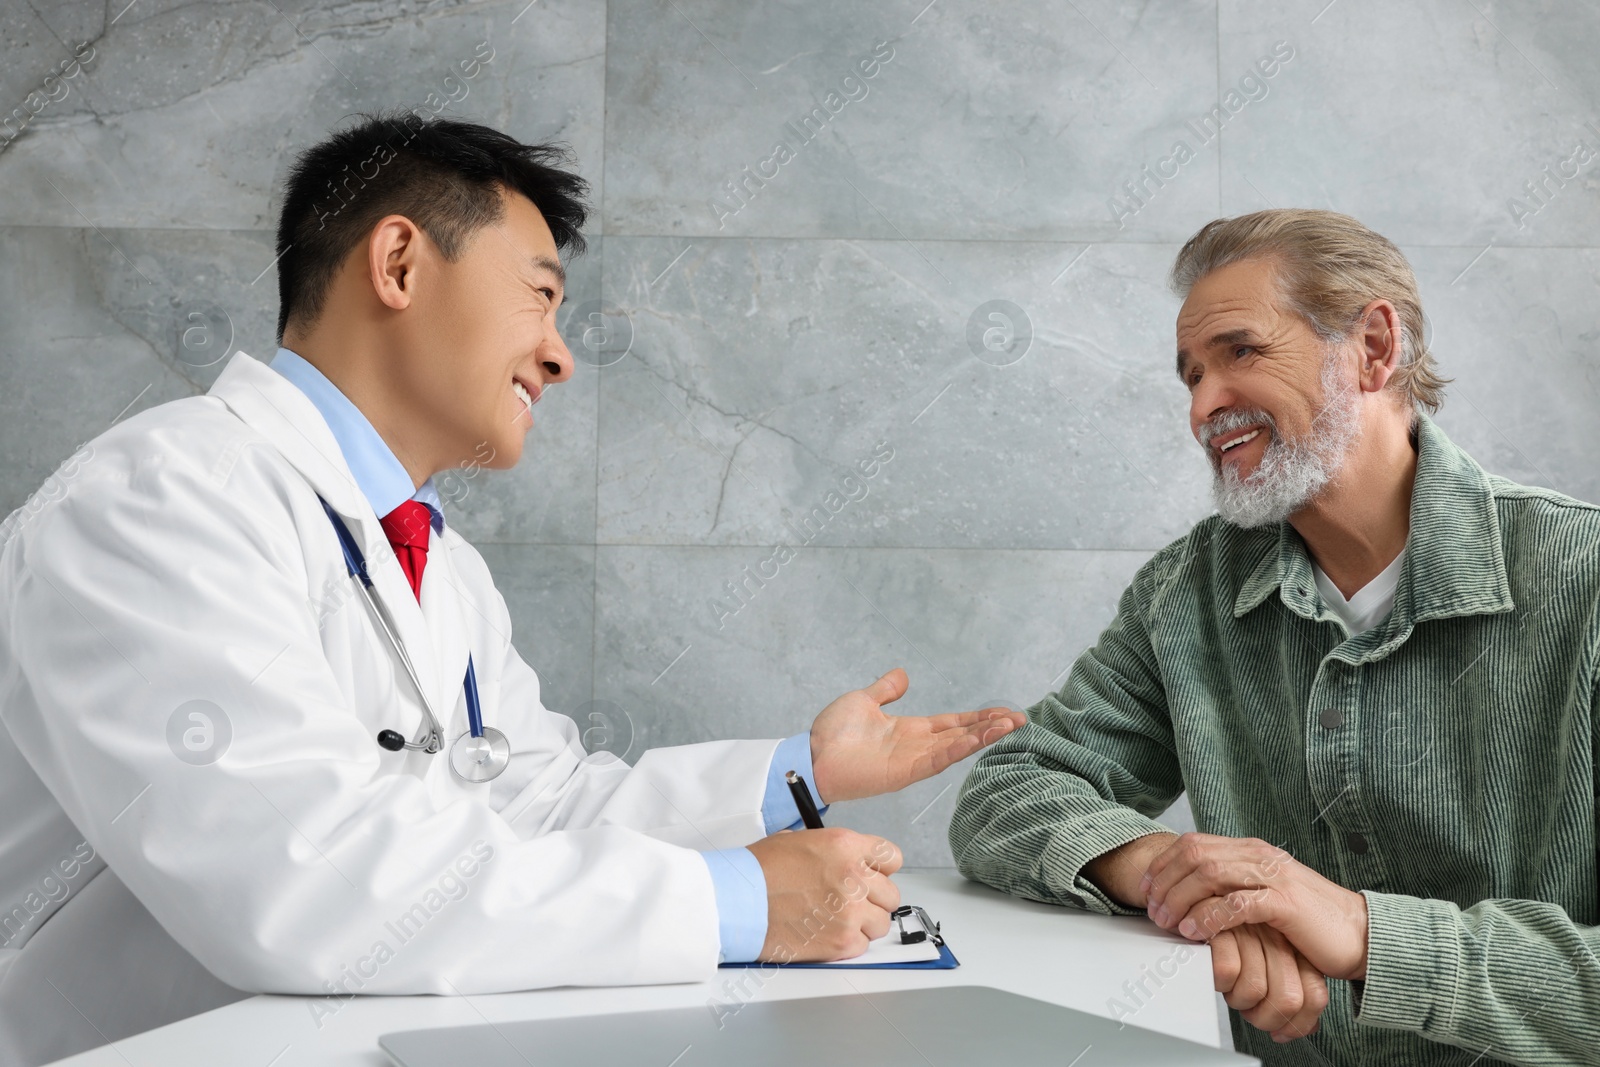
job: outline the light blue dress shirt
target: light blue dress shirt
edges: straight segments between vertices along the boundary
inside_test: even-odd
[[[410,476],[362,412],[316,367],[289,349],[280,347],[268,365],[306,394],[327,423],[360,490],[381,518],[410,498],[428,505],[435,534],[443,530],[442,502],[431,477],[415,489]],[[745,848],[701,852],[710,871],[718,909],[722,960],[729,962],[755,961],[764,943],[768,921],[765,877],[757,859]],[[780,742],[770,763],[762,810],[766,833],[801,827],[799,815],[783,775],[791,769],[815,783],[808,734],[799,734]]]

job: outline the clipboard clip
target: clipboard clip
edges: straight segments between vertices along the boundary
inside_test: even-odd
[[[900,931],[900,944],[915,944],[930,940],[935,945],[942,947],[945,943],[940,931],[942,925],[933,920],[923,908],[910,905],[902,905],[890,914]]]

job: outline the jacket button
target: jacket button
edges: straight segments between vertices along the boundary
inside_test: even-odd
[[[1341,726],[1344,720],[1343,712],[1337,708],[1327,708],[1320,713],[1319,720],[1322,727],[1332,730]]]
[[[1355,832],[1346,833],[1345,842],[1350,851],[1358,855],[1365,854],[1368,850],[1368,843],[1366,838],[1361,833]]]

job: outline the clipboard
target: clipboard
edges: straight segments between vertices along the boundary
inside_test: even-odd
[[[743,969],[753,967],[779,966],[796,969],[926,970],[951,970],[959,967],[959,962],[950,949],[941,933],[940,924],[934,921],[923,908],[909,905],[903,905],[891,914],[896,926],[882,941],[898,936],[898,944],[911,945],[930,942],[938,948],[938,958],[912,961],[878,962],[858,962],[851,960],[832,962],[796,962],[781,964],[754,961],[719,964],[722,969]]]

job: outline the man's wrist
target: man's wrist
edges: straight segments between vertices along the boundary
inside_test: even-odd
[[[1082,876],[1115,901],[1128,907],[1142,909],[1147,906],[1147,895],[1142,884],[1145,873],[1151,860],[1176,840],[1177,835],[1164,831],[1141,836],[1091,859],[1082,869]]]
[[[1348,976],[1360,988],[1359,984],[1366,978],[1369,948],[1370,915],[1366,895],[1359,893],[1352,893],[1355,899],[1354,908],[1359,914],[1355,922],[1356,942],[1359,947],[1359,960]]]

